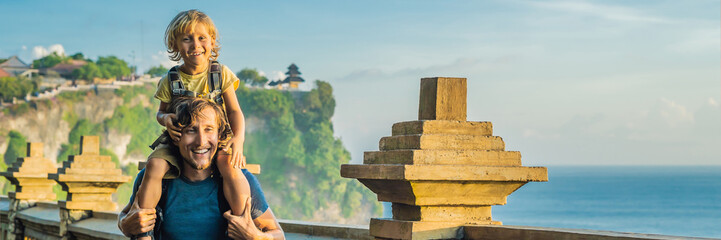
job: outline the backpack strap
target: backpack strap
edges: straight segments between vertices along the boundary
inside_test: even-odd
[[[212,61],[210,66],[209,77],[209,85],[210,91],[208,97],[213,100],[219,105],[223,105],[222,90],[222,86],[221,65],[216,61]]]
[[[184,85],[180,79],[178,67],[176,66],[175,66],[169,70],[168,73],[168,78],[170,85],[171,93],[172,97],[185,96],[196,97],[197,93],[187,90]]]

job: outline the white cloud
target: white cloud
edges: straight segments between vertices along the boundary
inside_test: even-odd
[[[24,51],[27,50],[27,46],[24,45],[20,48]]]
[[[710,97],[709,99],[708,97],[708,104],[712,106],[719,106],[719,104],[714,98]]]
[[[677,126],[681,124],[692,123],[694,122],[694,117],[692,112],[688,111],[686,107],[668,99],[662,98],[661,101],[662,105],[659,110],[660,116],[662,116],[666,122],[670,126]]]
[[[545,1],[543,2],[528,2],[532,5],[543,8],[580,14],[599,17],[604,19],[629,22],[640,22],[661,23],[670,22],[669,20],[658,17],[650,16],[637,11],[631,8],[615,6],[597,4],[581,1]]]
[[[64,47],[60,44],[55,44],[46,48],[42,46],[37,46],[33,47],[33,59],[38,59],[46,56],[49,55],[54,52],[58,54],[59,55],[64,56],[65,52]],[[23,50],[24,50],[28,47],[24,46],[23,46]]]
[[[159,64],[167,68],[170,68],[174,66],[179,64],[179,62],[175,62],[170,60],[168,57],[167,53],[163,51],[158,51],[157,53],[152,55],[151,59],[155,62],[150,65],[155,67],[158,63]]]

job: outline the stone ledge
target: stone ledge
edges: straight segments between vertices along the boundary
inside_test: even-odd
[[[471,135],[492,136],[492,122],[462,121],[438,120],[419,120],[417,121],[411,121],[395,123],[392,127],[392,136],[426,134],[438,134],[461,135]]]
[[[358,180],[372,191],[377,194],[378,201],[397,203],[420,206],[443,206],[462,205],[475,206],[506,205],[506,196],[525,184],[525,182],[515,182],[473,181],[420,181],[388,180],[360,179]]]
[[[309,235],[315,237],[329,237],[339,239],[360,239],[369,240],[374,238],[370,236],[368,226],[360,225],[348,225],[327,223],[323,223],[300,221],[279,219],[278,221],[285,233],[295,233]]]
[[[379,238],[394,239],[453,239],[458,237],[462,230],[463,223],[441,222],[430,222],[408,221],[389,219],[382,219],[372,218],[370,224],[370,234]]]
[[[341,176],[346,178],[367,179],[410,180],[439,181],[449,180],[458,181],[548,181],[547,168],[543,167],[509,167],[487,166],[461,165],[408,165],[386,164],[372,164],[368,165],[360,164],[343,164],[341,167]]]
[[[505,145],[501,137],[495,136],[454,135],[438,134],[428,134],[426,135],[408,135],[384,137],[379,140],[379,149],[383,151],[387,150],[410,149],[427,149],[450,150],[491,150],[504,151]]]
[[[44,204],[45,205],[40,205],[19,211],[17,217],[18,218],[24,221],[28,221],[42,225],[47,225],[56,227],[60,226],[59,210],[56,205]]]
[[[472,165],[495,166],[521,166],[521,156],[520,152],[514,151],[467,150],[389,150],[387,151],[370,151],[364,153],[364,164],[398,164],[421,165]]]
[[[86,219],[73,223],[68,226],[68,230],[71,234],[79,239],[106,239],[127,240],[128,238],[123,235],[120,231],[117,226],[117,219],[109,219],[99,218],[95,216],[97,212],[93,212],[93,218]]]
[[[482,225],[478,226],[464,226],[464,239],[492,240],[554,240],[558,239],[571,240],[647,240],[651,239],[662,240],[710,240],[713,238],[706,238],[686,237],[662,235],[631,233],[627,233],[608,231],[577,229],[554,228],[521,226],[503,226]]]

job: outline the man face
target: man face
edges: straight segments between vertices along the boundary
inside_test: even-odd
[[[216,152],[218,147],[219,131],[215,112],[211,107],[206,107],[201,111],[201,115],[196,122],[184,128],[181,132],[181,136],[178,142],[178,147],[181,155],[187,164],[194,169],[198,170],[202,170],[209,167]]]

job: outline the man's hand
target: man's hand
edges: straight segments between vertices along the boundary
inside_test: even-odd
[[[243,154],[243,140],[237,136],[232,138],[231,139],[228,143],[223,150],[226,152],[231,152],[231,155],[232,154],[230,163],[231,167],[236,168],[244,168],[246,164],[246,160],[244,155]]]
[[[151,231],[154,227],[154,224],[156,220],[156,209],[141,209],[138,205],[136,200],[129,211],[120,221],[119,227],[125,236],[132,236]]]
[[[172,140],[172,141],[176,142],[179,141],[181,133],[180,134],[181,129],[173,124],[178,121],[177,120],[176,114],[171,113],[167,113],[162,116],[162,122],[169,134]]]
[[[226,211],[223,215],[228,221],[228,230],[229,236],[233,239],[269,239],[268,236],[259,229],[258,229],[254,223],[250,213],[251,205],[251,199],[250,196],[246,202],[245,210],[242,215],[238,216],[231,215],[231,210]]]

